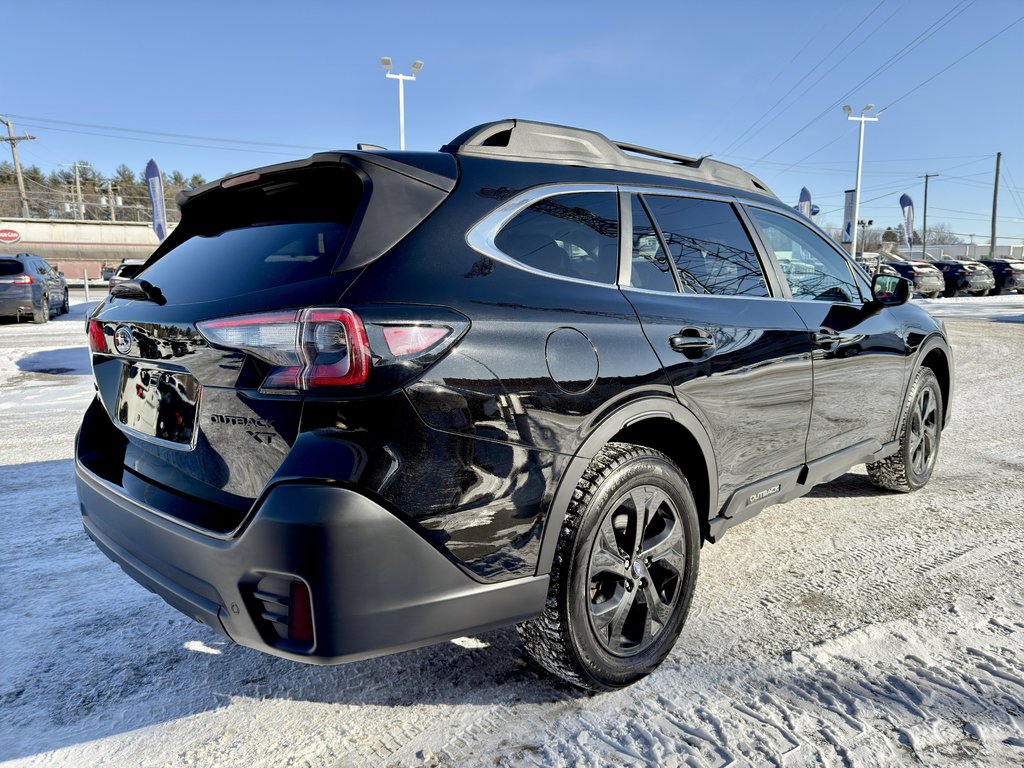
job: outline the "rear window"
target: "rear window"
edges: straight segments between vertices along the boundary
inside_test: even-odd
[[[7,259],[9,260],[0,260],[0,276],[12,276],[21,274],[24,270],[22,263],[20,261]]]
[[[212,234],[197,234],[169,252],[139,275],[157,286],[171,303],[208,301],[323,277],[331,273],[349,228],[340,222],[293,222],[250,226]]]
[[[339,260],[363,197],[363,184],[351,169],[336,167],[317,168],[261,176],[258,182],[212,189],[184,206],[182,222],[162,248],[171,248],[137,276],[158,286],[170,303],[189,303],[216,300],[326,277],[339,268]]]

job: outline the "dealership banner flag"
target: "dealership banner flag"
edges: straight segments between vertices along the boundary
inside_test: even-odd
[[[802,187],[800,194],[799,201],[796,207],[799,212],[807,218],[810,219],[812,215],[812,210],[811,195],[809,191],[806,187]]]
[[[155,159],[150,159],[145,170],[145,177],[148,187],[152,209],[152,226],[158,238],[161,242],[167,237],[167,222],[163,183],[161,174]]]
[[[841,243],[852,243],[852,233],[854,210],[854,195],[856,190],[845,190],[845,199],[844,223]]]
[[[904,235],[908,248],[912,248],[913,242],[913,231],[914,209],[912,200],[909,195],[903,194],[900,198],[900,204],[902,209],[904,222]]]

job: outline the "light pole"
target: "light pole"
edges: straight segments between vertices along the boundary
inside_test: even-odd
[[[399,83],[399,112],[400,134],[400,149],[405,150],[404,106],[404,81],[415,81],[415,75],[423,67],[423,62],[417,59],[412,65],[410,75],[398,74],[391,73],[392,65],[392,61],[390,57],[381,57],[381,63],[386,73],[387,79],[396,79]]]
[[[848,105],[843,106],[843,110],[848,120],[860,122],[855,189],[854,208],[852,225],[851,256],[856,259],[859,223],[859,203],[861,180],[862,162],[864,135],[864,122],[875,122],[886,109],[881,110],[875,117],[866,117],[867,113],[874,108],[874,104],[868,104],[857,117],[852,116],[852,108]]]

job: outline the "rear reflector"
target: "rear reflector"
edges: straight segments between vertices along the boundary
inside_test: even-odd
[[[309,590],[304,582],[292,581],[290,587],[288,621],[288,638],[292,641],[312,643],[314,638],[311,606]]]

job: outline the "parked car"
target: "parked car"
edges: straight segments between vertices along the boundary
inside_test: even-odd
[[[999,295],[1005,292],[1017,291],[1019,293],[1024,293],[1024,261],[1001,259],[984,259],[980,261],[992,271],[995,282],[994,288],[989,292],[993,295]]]
[[[128,280],[134,279],[141,271],[146,259],[124,259],[118,266],[108,280],[108,288],[112,289],[117,285]]]
[[[943,273],[936,267],[926,262],[906,260],[896,255],[890,255],[886,263],[898,274],[912,281],[914,292],[922,295],[927,298],[936,298],[941,295],[945,288],[945,279]]]
[[[986,266],[980,262],[968,260],[956,260],[948,258],[931,261],[933,265],[943,273],[945,284],[942,296],[949,297],[955,297],[964,292],[970,293],[976,296],[982,296],[988,294],[996,285],[992,271]]]
[[[613,142],[593,131],[507,119],[470,129],[437,152],[339,151],[236,175],[178,196],[182,219],[136,279],[116,286],[88,321],[97,396],[85,414],[76,445],[77,482],[85,530],[128,574],[180,610],[240,644],[297,661],[337,664],[515,623],[529,651],[545,668],[586,689],[626,686],[655,669],[675,644],[691,604],[701,548],[768,506],[799,497],[861,463],[880,487],[910,492],[929,482],[950,408],[954,370],[944,326],[912,303],[903,277],[865,274],[832,239],[781,201],[760,180],[733,166]]]
[[[54,313],[63,314],[69,311],[68,291],[64,275],[39,256],[27,253],[0,254],[0,316],[20,318],[28,314],[35,323],[46,323]]]
[[[898,275],[899,273],[887,264],[882,254],[875,252],[858,252],[854,260],[866,271],[868,275],[883,274]]]

